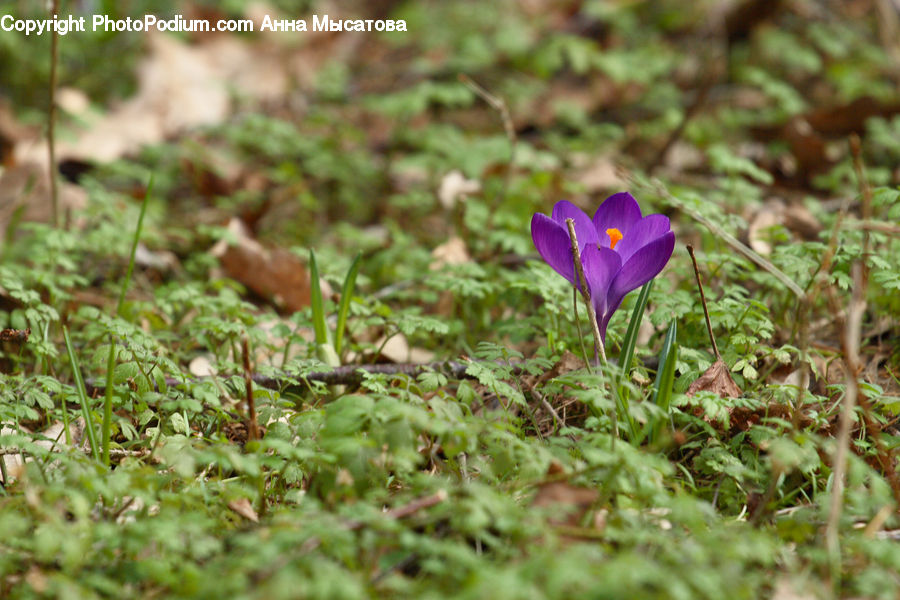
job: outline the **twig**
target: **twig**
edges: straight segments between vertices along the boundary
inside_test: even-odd
[[[677,208],[685,212],[694,219],[702,224],[728,244],[760,267],[767,271],[799,298],[804,298],[804,291],[782,271],[769,261],[742,243],[721,227],[686,205],[670,193],[666,187],[657,179],[652,179],[653,183],[657,192]]]
[[[871,412],[871,408],[865,395],[860,393],[858,377],[863,368],[859,355],[861,339],[862,321],[865,312],[868,275],[867,259],[870,246],[869,233],[863,231],[863,255],[852,265],[853,288],[846,319],[842,318],[836,295],[831,287],[827,289],[830,304],[840,328],[846,379],[845,395],[840,417],[837,445],[833,462],[833,482],[825,538],[831,561],[832,573],[835,583],[839,581],[841,564],[839,528],[842,509],[844,481],[854,410],[858,401],[863,413],[864,421],[875,444],[876,452],[881,468],[889,482],[896,501],[900,505],[900,479],[897,474],[893,452],[885,448],[881,435],[881,429]],[[858,137],[852,136],[850,142],[854,165],[863,201],[862,212],[863,220],[869,220],[871,209],[871,190],[865,176]]]
[[[895,74],[900,63],[900,44],[898,44],[898,32],[900,32],[900,19],[898,19],[898,11],[900,11],[900,6],[895,7],[891,6],[890,0],[876,0],[875,4],[878,11],[878,29],[881,42],[890,58],[893,60],[893,66]]]
[[[505,132],[510,144],[510,152],[508,168],[504,178],[503,186],[498,194],[497,203],[504,200],[510,185],[516,158],[517,146],[517,138],[514,125],[507,106],[503,99],[490,93],[464,73],[458,76],[460,81],[492,107],[499,112]],[[493,217],[493,210],[490,214],[489,219]]]
[[[554,427],[565,426],[565,422],[553,407],[546,399],[543,394],[540,393],[535,390],[531,390],[531,394],[539,400],[543,408],[549,412],[554,419]]]
[[[750,516],[748,521],[752,524],[756,524],[760,522],[762,518],[767,512],[767,507],[774,497],[777,490],[779,480],[784,471],[779,467],[773,465],[772,474],[771,472],[769,485]]]
[[[259,440],[259,435],[257,418],[253,393],[253,380],[250,365],[249,342],[246,336],[242,340],[242,355],[246,397],[248,412],[249,427],[248,435],[250,441]]]
[[[687,245],[687,250],[691,258],[697,282],[703,308],[708,333],[717,362],[718,361],[722,360],[711,326],[711,323],[706,300],[699,270],[692,245]]]
[[[858,400],[867,429],[871,431],[871,435],[874,440],[878,461],[893,491],[895,501],[900,507],[900,477],[897,473],[895,448],[886,446],[881,438],[882,427],[874,416],[868,397],[864,394],[859,394]],[[862,199],[862,219],[864,223],[870,221],[872,216],[871,212],[872,196],[871,189],[866,176],[861,155],[860,138],[855,134],[850,137],[850,145],[853,162],[859,185]],[[861,275],[861,292],[863,299],[863,311],[865,307],[864,300],[868,284],[869,271],[867,262],[871,248],[871,241],[868,230],[863,229],[862,259],[860,261]],[[860,320],[860,330],[856,333],[861,339],[861,317]],[[863,365],[859,364],[857,369],[861,370]]]
[[[58,172],[56,164],[55,139],[56,97],[58,62],[58,50],[59,34],[57,29],[53,28],[51,39],[51,57],[49,95],[48,128],[47,132],[49,167],[52,219],[54,228],[59,228],[59,204],[58,181]],[[59,14],[59,0],[52,0],[52,16]]]
[[[863,222],[871,220],[871,213],[872,193],[864,169],[861,153],[861,143],[858,135],[852,134],[849,140],[851,152],[853,160],[853,164],[862,198],[862,218]],[[870,249],[870,237],[868,231],[863,231],[863,243],[862,256],[863,264],[862,276],[863,278],[862,283],[864,290],[868,285],[868,270],[864,262],[868,260]]]
[[[253,395],[253,381],[251,372],[249,342],[247,335],[242,338],[242,357],[249,425],[248,430],[248,441],[254,441],[260,439],[255,402]],[[261,469],[256,479],[259,498],[259,516],[265,515],[267,509],[265,476],[265,472]]]
[[[573,286],[573,311],[579,340],[582,352],[582,356],[589,371],[593,371],[587,353],[580,321],[580,317],[578,311],[577,299],[578,297],[578,290]]]
[[[401,519],[411,516],[421,510],[440,504],[448,498],[446,490],[440,489],[436,493],[414,500],[407,504],[387,511],[386,516],[393,519]]]
[[[859,389],[857,378],[860,369],[859,350],[861,322],[865,307],[864,293],[861,287],[862,275],[862,267],[857,261],[852,268],[854,287],[844,328],[842,328],[842,341],[846,371],[845,384],[845,393],[840,416],[837,446],[833,460],[833,477],[828,519],[826,525],[825,536],[826,544],[832,563],[832,574],[836,577],[840,572],[840,551],[839,526],[842,507],[844,483],[854,410],[856,406]]]
[[[401,519],[409,517],[420,511],[444,502],[448,497],[446,490],[440,489],[433,494],[416,499],[405,505],[388,510],[384,514],[387,518],[394,519]],[[303,543],[301,548],[306,552],[310,552],[316,549],[321,543],[321,538],[314,537],[307,540]],[[344,524],[345,529],[351,531],[356,531],[361,529],[367,525],[366,521],[352,520]]]
[[[299,377],[285,373],[272,376],[263,375],[255,373],[251,375],[254,384],[263,388],[291,393],[298,393],[307,389],[307,382],[319,382],[329,385],[356,385],[362,382],[366,374],[403,375],[414,377],[424,373],[439,372],[453,379],[476,378],[466,372],[475,361],[437,361],[429,363],[415,363],[346,365],[327,371],[305,373]],[[217,381],[216,377],[205,376],[193,378],[181,378],[169,377],[163,378],[167,387],[177,387],[211,380]],[[104,390],[105,382],[101,379],[85,379],[85,387],[88,395]],[[512,375],[519,375],[527,372],[521,363],[512,362]],[[648,357],[645,365],[652,365],[656,357]],[[489,364],[505,365],[506,362],[489,361]],[[157,382],[153,380],[152,385],[156,386]]]
[[[583,268],[573,219],[566,219],[566,223],[569,231],[576,277],[580,284],[580,289],[584,301],[586,305],[595,341],[595,360],[602,358],[603,363],[607,362],[605,351],[600,333],[596,314],[594,309]]]
[[[266,389],[298,392],[306,389],[306,382],[321,382],[327,385],[355,385],[363,382],[365,374],[406,375],[413,377],[429,372],[440,372],[452,378],[470,378],[466,372],[472,362],[444,361],[427,363],[375,364],[355,365],[346,365],[327,371],[305,373],[298,377],[286,373],[275,376],[266,376],[254,373],[250,376],[255,384]],[[209,380],[211,377],[187,378],[165,377],[165,383],[169,388]],[[105,381],[96,379],[87,379],[84,384],[88,393],[92,394],[105,388]],[[523,368],[513,362],[513,374],[523,373]],[[285,382],[292,383],[285,389]],[[157,382],[151,382],[154,386]]]
[[[900,226],[895,225],[888,223],[876,221],[849,219],[845,221],[845,227],[852,229],[856,229],[864,231],[883,233],[896,236],[900,234]]]
[[[135,457],[140,457],[148,455],[151,452],[147,449],[132,450],[117,448],[110,448],[110,456],[114,458]],[[28,450],[17,447],[0,448],[0,456],[16,455],[24,453],[28,453]],[[91,455],[91,449],[87,447],[85,448],[77,448]],[[64,446],[56,452],[62,453],[67,446]],[[49,454],[52,451],[47,449]]]

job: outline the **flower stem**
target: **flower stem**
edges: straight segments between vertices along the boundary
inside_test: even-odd
[[[575,270],[579,284],[579,287],[586,305],[593,332],[595,343],[595,360],[599,362],[602,358],[602,363],[606,364],[606,359],[605,350],[599,330],[596,314],[591,300],[589,291],[581,260],[581,257],[573,221],[570,217],[566,222],[569,231],[572,249]]]
[[[578,291],[573,287],[573,310],[579,339],[584,360],[589,372],[593,372],[590,361],[588,357],[584,341],[584,338],[580,322],[580,318],[578,312],[577,303]]]

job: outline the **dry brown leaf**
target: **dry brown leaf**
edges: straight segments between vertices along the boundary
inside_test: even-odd
[[[429,266],[429,270],[436,270],[446,265],[455,265],[462,264],[472,261],[464,242],[459,236],[455,236],[433,249],[431,254],[434,259]]]
[[[441,204],[445,209],[450,209],[454,207],[458,201],[462,200],[468,195],[478,193],[481,189],[481,184],[476,180],[467,179],[461,171],[457,170],[453,170],[443,177],[438,192],[438,197]]]
[[[22,212],[21,217],[23,221],[50,222],[52,213],[48,172],[44,166],[46,161],[41,162],[25,161],[6,169],[0,175],[0,230],[5,229],[13,215],[21,208]],[[79,210],[87,206],[87,192],[79,186],[60,180],[59,197],[61,213],[67,210]]]
[[[180,262],[176,254],[170,251],[164,250],[150,250],[143,242],[139,242],[136,248],[135,255],[135,264],[142,267],[156,270],[164,273],[180,269]]]
[[[712,364],[703,374],[690,385],[686,393],[687,396],[694,396],[697,392],[704,391],[709,391],[723,398],[736,398],[742,396],[742,391],[734,381],[726,364],[720,359]]]
[[[90,99],[84,92],[76,88],[68,87],[63,87],[56,91],[56,103],[64,111],[73,115],[83,115],[88,112],[90,105]]]
[[[57,156],[62,160],[69,159],[90,162],[107,162],[135,152],[143,145],[159,143],[172,136],[193,128],[220,123],[230,115],[233,109],[232,95],[264,102],[284,97],[288,88],[292,63],[283,59],[288,50],[266,42],[251,42],[236,36],[212,36],[192,45],[168,34],[149,31],[145,36],[149,51],[137,67],[137,93],[104,114],[90,115],[81,109],[91,101],[65,91],[59,100],[67,111],[79,113],[84,127],[70,140],[57,141]],[[16,160],[47,164],[46,141],[34,135],[31,140],[18,144],[15,149]]]
[[[221,239],[210,252],[219,259],[228,276],[240,282],[259,295],[273,301],[287,310],[293,312],[298,311],[310,304],[310,286],[309,275],[305,263],[298,257],[285,249],[277,248],[268,249],[251,237],[245,225],[238,219],[232,218],[227,227],[237,240],[235,245]],[[322,281],[323,295],[330,296],[330,288]]]
[[[822,225],[818,220],[806,206],[795,202],[787,204],[784,210],[783,223],[788,229],[807,240],[817,240],[822,229]]]
[[[66,445],[65,440],[65,424],[60,421],[56,421],[40,432],[41,438],[33,440],[35,445],[49,450],[55,448],[59,450]],[[0,457],[4,464],[9,481],[3,481],[4,485],[23,475],[25,463],[35,459],[31,456],[26,454],[24,462],[21,454],[7,454]],[[76,447],[83,442],[88,442],[83,438],[84,428],[84,420],[80,418],[69,422],[69,431],[72,441],[72,445]],[[5,426],[0,427],[0,436],[24,433],[27,434],[32,432],[26,427],[21,425],[16,428]]]
[[[191,374],[197,377],[206,377],[215,375],[217,371],[213,366],[209,356],[204,355],[200,355],[190,361],[188,369]]]
[[[428,363],[434,361],[434,353],[421,348],[411,347],[406,337],[402,334],[393,335],[385,344],[383,337],[375,343],[376,347],[380,347],[384,344],[380,354],[383,357],[395,363]]]
[[[247,498],[241,498],[239,499],[228,502],[228,507],[239,515],[250,521],[258,524],[259,520],[257,513],[252,506],[250,502]]]
[[[548,518],[549,522],[555,525],[575,527],[580,526],[584,517],[598,499],[599,493],[597,489],[574,485],[565,480],[551,480],[540,485],[531,503],[532,507],[539,508],[553,508],[556,512]],[[557,463],[552,463],[548,470],[548,477],[555,478],[563,475],[563,468]],[[595,520],[595,525],[602,529],[604,519]]]
[[[590,157],[584,156],[572,158],[579,168],[578,172],[574,176],[575,180],[582,185],[587,193],[607,192],[624,188],[625,182],[618,176],[616,165],[610,156],[604,156]]]
[[[775,588],[771,597],[772,600],[814,600],[820,596],[802,588],[797,588],[798,582],[794,582],[786,576],[782,576],[776,583]]]
[[[765,256],[770,255],[773,249],[770,240],[770,228],[777,226],[782,224],[783,210],[783,204],[771,202],[756,210],[754,215],[750,221],[747,234],[750,247],[757,252]]]
[[[30,139],[40,134],[38,129],[25,127],[16,120],[10,107],[8,102],[4,99],[0,98],[0,162],[3,166],[10,167],[15,163],[14,158],[14,150],[16,145],[23,140]]]

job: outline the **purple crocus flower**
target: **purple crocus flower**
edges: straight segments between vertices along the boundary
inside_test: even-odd
[[[537,250],[546,262],[573,285],[577,284],[571,245],[566,219],[573,220],[584,272],[601,334],[604,340],[609,320],[629,292],[640,287],[655,277],[669,260],[674,248],[674,234],[671,230],[669,219],[662,214],[653,214],[643,217],[638,203],[628,192],[612,195],[603,202],[591,220],[580,208],[565,200],[556,203],[550,217],[540,213],[534,214],[531,224],[532,237]]]

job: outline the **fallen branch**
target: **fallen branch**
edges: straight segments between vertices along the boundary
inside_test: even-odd
[[[414,378],[423,373],[439,372],[456,379],[473,377],[466,372],[472,361],[461,362],[457,361],[439,361],[428,363],[415,363],[348,365],[337,367],[330,371],[312,372],[299,376],[286,374],[275,376],[266,376],[254,373],[250,377],[254,384],[264,388],[292,392],[297,392],[307,389],[303,382],[319,382],[329,385],[355,385],[361,383],[366,375],[376,374],[387,375],[406,375]],[[165,385],[174,387],[188,383],[198,383],[208,378],[204,377],[182,379],[171,377],[165,377]],[[88,393],[92,394],[105,390],[105,382],[99,379],[89,379],[84,382]],[[525,371],[520,365],[513,364],[512,374],[519,375]]]

